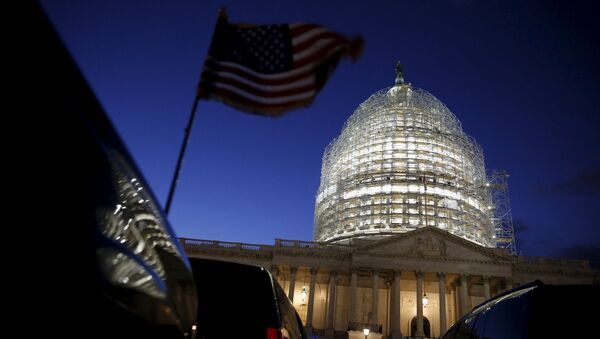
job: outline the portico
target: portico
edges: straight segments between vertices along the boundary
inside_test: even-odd
[[[275,240],[275,246],[265,245],[237,244],[188,239],[181,240],[189,256],[231,261],[258,265],[269,268],[292,301],[308,331],[319,337],[329,338],[346,336],[363,339],[362,329],[366,326],[372,330],[369,338],[399,338],[403,336],[439,336],[457,320],[474,306],[514,285],[543,277],[547,283],[592,283],[594,272],[586,261],[552,261],[510,256],[502,249],[483,247],[434,227],[423,227],[410,232],[376,240],[358,241],[345,245],[298,241]],[[424,294],[428,300],[427,305],[423,305]]]

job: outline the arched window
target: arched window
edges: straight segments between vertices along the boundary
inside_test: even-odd
[[[423,328],[424,336],[427,337],[431,337],[430,332],[430,325],[429,320],[425,317],[423,317]],[[417,317],[413,317],[411,321],[410,331],[411,335],[411,337],[416,337],[417,331]]]

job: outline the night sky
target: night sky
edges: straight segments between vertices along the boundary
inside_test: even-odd
[[[220,5],[226,6],[231,22],[263,23],[314,22],[347,35],[361,34],[366,42],[362,57],[354,64],[345,58],[310,108],[293,111],[278,120],[243,113],[216,102],[201,101],[169,219],[179,237],[266,244],[272,244],[275,238],[312,240],[315,195],[320,181],[321,158],[326,145],[337,135],[355,108],[377,90],[394,85],[394,65],[399,59],[404,65],[406,81],[435,95],[457,115],[466,133],[474,137],[483,148],[487,169],[507,169],[518,250],[524,255],[541,255],[600,260],[600,85],[600,45],[597,41],[600,31],[595,8],[583,1],[484,1],[357,1],[82,1],[46,0],[41,2],[146,177],[161,205],[165,203],[199,75],[210,41]]]

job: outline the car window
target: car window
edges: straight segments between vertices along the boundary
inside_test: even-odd
[[[520,295],[520,296],[503,300],[492,307],[487,312],[483,326],[483,336],[491,338],[510,338],[515,339],[524,338],[528,338],[528,310],[527,295]]]
[[[277,293],[279,304],[280,314],[283,331],[281,332],[285,333],[287,332],[289,339],[303,339],[303,333],[302,324],[299,318],[295,309],[288,298],[285,293],[276,282],[275,287]]]
[[[198,318],[197,339],[238,338],[258,338],[262,339],[266,337],[267,327],[278,328],[279,324],[277,316],[276,302],[268,272],[259,267],[212,260],[190,258],[197,289],[198,301]]]
[[[478,314],[471,314],[471,315],[467,317],[460,322],[455,335],[454,338],[457,339],[471,339],[473,328],[478,316]]]
[[[484,327],[487,316],[489,309],[490,308],[484,308],[486,309],[481,309],[473,326],[472,333],[472,338],[475,339],[483,339],[484,337]]]
[[[458,330],[460,323],[455,323],[451,328],[447,330],[447,331],[442,337],[442,339],[452,339],[455,337],[456,333]]]

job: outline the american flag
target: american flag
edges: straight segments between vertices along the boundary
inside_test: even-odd
[[[362,47],[362,38],[349,39],[316,24],[301,23],[265,25],[229,24],[223,10],[219,17],[198,87],[198,95],[200,99],[221,101],[239,110],[261,115],[278,116],[287,111],[309,105],[324,85],[335,68],[340,58],[347,55],[356,60],[360,54]]]

